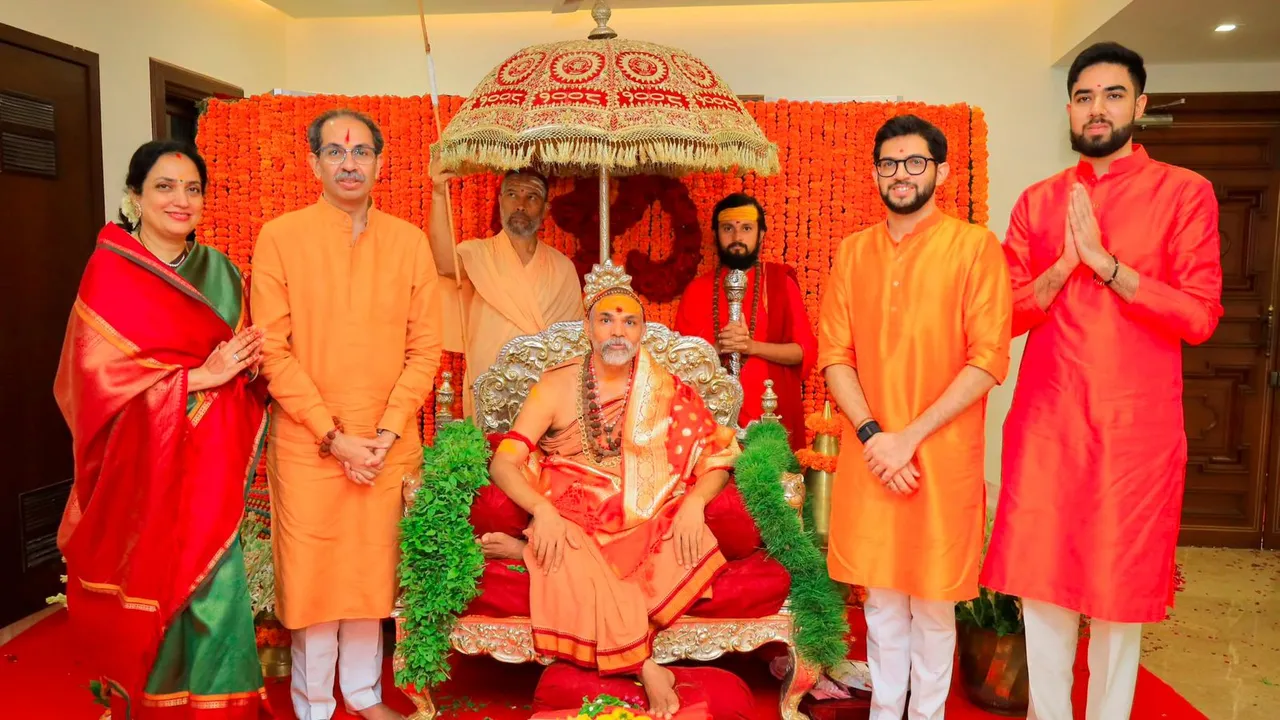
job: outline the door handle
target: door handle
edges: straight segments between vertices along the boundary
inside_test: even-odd
[[[1262,319],[1265,331],[1264,357],[1270,357],[1275,343],[1275,335],[1276,325],[1274,316],[1275,312],[1275,305],[1270,305]]]

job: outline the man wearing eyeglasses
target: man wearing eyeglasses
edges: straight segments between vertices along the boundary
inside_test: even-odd
[[[337,109],[318,116],[308,128],[309,161],[323,189],[317,202],[264,224],[254,252],[251,291],[253,319],[266,332],[263,367],[273,401],[266,462],[270,486],[277,617],[292,631],[293,707],[299,720],[328,720],[337,709],[333,691],[336,667],[347,707],[368,719],[402,718],[381,701],[382,636],[380,619],[391,616],[395,598],[402,480],[422,464],[417,415],[433,385],[441,349],[437,270],[423,230],[374,208],[370,196],[383,161],[383,137],[377,125],[365,115]]]
[[[955,640],[954,602],[976,598],[985,522],[984,437],[985,396],[1008,373],[1012,291],[1001,245],[989,230],[945,215],[936,207],[935,188],[948,179],[947,140],[939,129],[914,115],[891,118],[875,135],[873,175],[888,211],[887,220],[846,238],[839,246],[820,312],[818,362],[831,393],[850,423],[844,432],[832,494],[828,565],[833,580],[867,587],[868,662],[873,692],[870,720],[901,720],[905,709],[912,720],[941,720],[950,686]]]

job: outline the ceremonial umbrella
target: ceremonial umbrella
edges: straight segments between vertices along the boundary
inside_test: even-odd
[[[598,2],[592,12],[598,26],[587,39],[537,45],[520,50],[491,71],[466,100],[431,149],[445,168],[462,174],[530,168],[549,174],[572,175],[597,174],[600,182],[600,261],[609,262],[609,176],[636,174],[682,175],[693,172],[750,171],[768,175],[778,170],[777,146],[769,142],[739,99],[705,63],[685,51],[648,42],[619,39],[607,25],[610,13],[604,2]]]

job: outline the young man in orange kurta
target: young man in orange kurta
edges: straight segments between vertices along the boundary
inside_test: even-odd
[[[434,255],[441,278],[444,349],[465,354],[465,376],[463,386],[464,416],[473,415],[473,382],[491,367],[502,347],[516,337],[537,334],[556,322],[578,320],[584,318],[581,285],[574,263],[560,251],[540,241],[537,235],[547,211],[548,183],[542,175],[529,171],[512,171],[504,177],[499,189],[499,207],[503,230],[491,238],[463,241],[456,248],[458,266],[455,266],[447,206],[448,180],[455,176],[432,163],[433,192],[429,233]]]
[[[347,706],[366,718],[401,718],[381,703],[381,618],[389,617],[395,601],[402,480],[422,464],[417,415],[433,385],[441,348],[437,269],[422,230],[372,207],[370,194],[382,163],[383,135],[370,119],[349,111],[332,111],[317,118],[309,127],[310,162],[324,189],[318,203],[267,222],[260,234],[253,257],[252,304],[255,320],[266,332],[263,369],[273,399],[267,457],[278,616],[292,632],[293,706],[299,720],[328,720],[337,708],[333,693],[335,665],[340,664],[341,689]]]
[[[1008,372],[1011,319],[1011,284],[1000,244],[989,230],[944,215],[935,205],[933,189],[947,178],[946,138],[935,126],[910,115],[891,119],[876,133],[874,173],[889,213],[886,221],[846,238],[839,247],[820,313],[818,361],[832,394],[847,419],[832,495],[829,570],[834,580],[867,587],[868,664],[873,688],[871,720],[901,720],[905,708],[911,720],[941,720],[950,682],[955,643],[954,602],[975,598],[985,525],[984,436],[985,396]]]
[[[681,296],[674,327],[678,334],[702,337],[718,349],[727,364],[729,352],[741,352],[742,361],[739,379],[745,393],[738,424],[743,427],[761,416],[765,380],[773,380],[782,425],[786,426],[793,449],[803,448],[806,438],[801,385],[811,370],[816,356],[817,344],[794,271],[785,264],[758,260],[767,226],[764,210],[754,197],[737,193],[724,197],[713,210],[711,226],[717,240],[719,263],[713,271],[692,281]],[[743,321],[730,323],[724,281],[730,270],[745,270],[748,284],[743,301]]]

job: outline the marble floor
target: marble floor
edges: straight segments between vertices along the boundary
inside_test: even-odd
[[[1274,720],[1280,716],[1280,552],[1194,548],[1182,548],[1177,555],[1187,582],[1168,621],[1147,627],[1143,640],[1143,663],[1212,720]],[[52,608],[0,630],[0,645],[48,614]]]
[[[1181,548],[1177,556],[1187,582],[1168,621],[1145,628],[1142,663],[1212,720],[1274,720],[1280,717],[1280,552],[1199,548]]]

